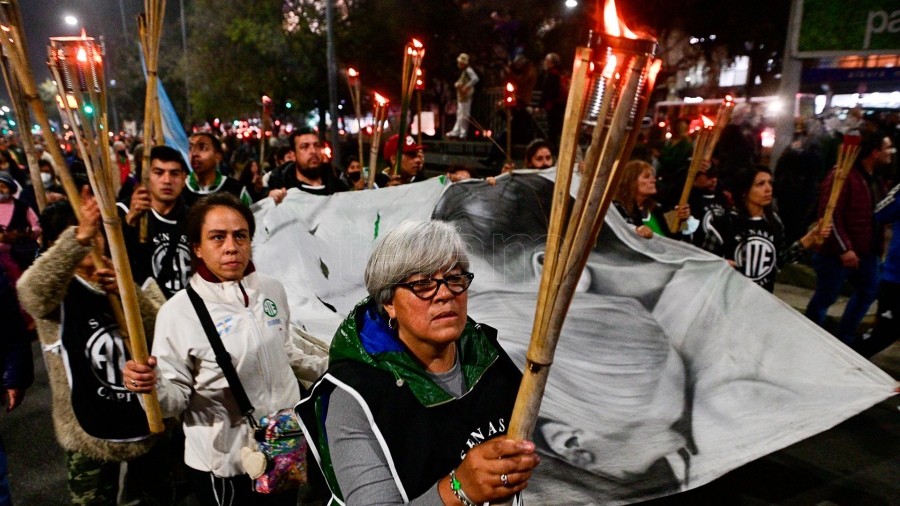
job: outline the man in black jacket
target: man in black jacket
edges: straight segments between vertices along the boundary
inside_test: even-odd
[[[290,145],[294,147],[295,161],[284,165],[271,174],[269,181],[269,191],[268,196],[273,198],[277,204],[281,203],[290,188],[296,188],[301,191],[317,195],[328,195],[348,190],[345,184],[335,177],[329,166],[324,163],[324,157],[322,153],[322,145],[316,132],[311,129],[301,129],[293,131],[289,138]]]

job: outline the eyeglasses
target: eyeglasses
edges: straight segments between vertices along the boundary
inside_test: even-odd
[[[473,273],[464,272],[459,274],[445,276],[443,279],[429,278],[406,283],[396,283],[395,286],[409,289],[414,295],[423,300],[428,300],[433,298],[439,290],[442,284],[446,285],[450,292],[456,295],[460,294],[466,291],[470,286],[474,277]]]

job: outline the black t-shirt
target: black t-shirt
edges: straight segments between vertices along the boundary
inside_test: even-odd
[[[296,167],[294,161],[281,166],[270,176],[269,183],[269,189],[291,188],[295,188],[307,193],[318,195],[330,195],[348,190],[347,186],[337,178],[334,177],[330,166],[325,165],[321,166],[321,175],[322,185],[315,186],[304,183],[298,180],[296,176]]]
[[[689,198],[689,204],[691,211],[691,215],[700,222],[699,228],[694,233],[692,237],[692,243],[698,247],[702,247],[706,236],[710,232],[709,228],[713,220],[722,218],[729,212],[731,207],[726,197],[720,192],[711,192],[707,190],[698,188],[692,188]]]
[[[185,230],[187,208],[180,199],[174,209],[164,216],[151,209],[148,213],[148,237],[145,243],[140,242],[140,227],[130,227],[125,221],[128,207],[119,202],[119,214],[122,221],[123,232],[134,278],[137,283],[142,284],[149,278],[154,278],[167,299],[172,297],[176,292],[186,287],[190,274],[191,253]]]
[[[778,270],[779,254],[784,248],[783,226],[777,216],[773,215],[771,221],[764,217],[754,218],[740,217],[733,211],[720,218],[713,220],[711,230],[722,237],[722,245],[719,251],[715,252],[724,258],[735,262],[737,270],[770,292],[774,291],[775,279]]]

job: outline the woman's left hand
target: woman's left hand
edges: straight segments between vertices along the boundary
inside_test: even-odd
[[[469,450],[456,472],[456,476],[462,490],[470,500],[478,504],[501,500],[512,496],[525,488],[534,468],[539,464],[540,458],[535,452],[535,445],[528,441],[517,441],[500,437],[485,442]],[[449,492],[452,498],[452,491],[444,489],[444,493]],[[446,483],[449,490],[449,478]]]

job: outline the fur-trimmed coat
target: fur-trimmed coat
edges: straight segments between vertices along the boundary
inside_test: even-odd
[[[137,442],[125,443],[102,440],[88,435],[77,422],[71,403],[71,395],[63,357],[50,348],[60,340],[60,306],[74,277],[76,267],[91,251],[91,246],[83,246],[76,241],[76,227],[71,227],[61,234],[53,246],[38,258],[19,280],[17,288],[21,306],[33,316],[44,351],[53,397],[53,419],[57,440],[64,449],[83,453],[94,458],[111,461],[129,460],[145,453],[153,446],[156,437]],[[138,291],[138,295],[146,336],[153,336],[155,318],[159,306]]]

